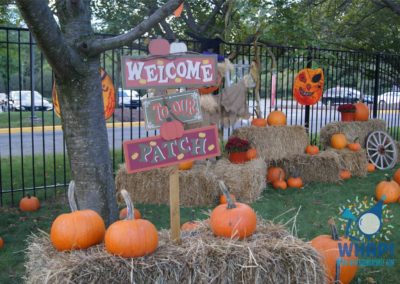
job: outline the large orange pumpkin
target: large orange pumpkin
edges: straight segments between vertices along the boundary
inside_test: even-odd
[[[375,192],[375,196],[377,200],[382,200],[384,195],[385,196],[384,201],[385,204],[392,203],[394,203],[398,201],[400,197],[400,188],[398,184],[387,175],[386,174],[386,179],[385,181],[381,181],[376,187]]]
[[[101,81],[102,85],[102,92],[104,108],[104,115],[106,120],[110,118],[113,114],[115,109],[115,91],[113,83],[111,78],[106,72],[103,68],[100,68]],[[55,86],[55,82],[54,81],[52,92],[52,97],[54,108],[54,110],[58,117],[62,116],[61,115],[61,111],[58,99],[57,91]]]
[[[99,214],[93,210],[88,209],[86,210],[77,210],[77,206],[74,199],[74,195],[75,185],[74,181],[71,181],[68,190],[68,196],[70,207],[72,211],[71,213],[61,214],[54,220],[51,227],[50,236],[51,241],[55,248],[60,251],[79,249],[85,249],[89,247],[102,242],[104,238],[105,230],[105,225],[103,220]]]
[[[142,219],[134,219],[133,209],[133,205],[128,193],[126,190],[121,190],[121,193],[127,206],[128,215],[127,219],[118,221],[112,224],[107,230],[105,236],[105,247],[108,252],[112,254],[128,258],[145,256],[154,252],[158,246],[158,234],[154,225],[149,221]]]
[[[359,102],[355,104],[355,108],[356,108],[354,115],[354,120],[357,121],[367,121],[369,118],[369,110],[368,106],[365,103]]]
[[[339,238],[336,227],[332,218],[329,222],[331,229],[331,235],[322,235],[318,236],[311,241],[311,245],[321,254],[323,261],[327,274],[327,279],[326,283],[332,284],[337,283],[349,284],[355,276],[359,267],[349,264],[354,263],[358,260],[355,254],[354,245],[349,257],[348,255],[341,256],[339,250],[339,242],[342,247],[346,245],[349,247],[351,243],[349,239],[342,237]],[[340,271],[337,271],[337,262],[340,258],[345,261],[350,265],[341,265],[339,268]]]
[[[323,70],[319,68],[314,70],[315,69],[305,68],[300,71],[296,76],[294,83],[293,89],[293,93],[296,100],[299,104],[306,105],[313,105],[317,103],[320,99],[322,97],[324,84],[324,77]]]
[[[253,209],[249,206],[245,204],[237,202],[233,202],[229,195],[229,193],[223,181],[219,181],[220,187],[227,199],[228,203],[219,205],[213,210],[210,216],[210,226],[213,232],[217,236],[232,238],[236,238],[243,239],[252,235],[256,228],[256,215]]]
[[[286,125],[286,116],[283,112],[278,110],[275,110],[268,114],[267,121],[268,125],[273,126],[282,126]]]
[[[332,135],[330,140],[332,148],[340,150],[341,149],[345,148],[347,145],[347,140],[345,135],[341,133],[337,133]]]
[[[27,194],[25,197],[20,200],[19,207],[21,211],[26,212],[30,212],[37,211],[40,207],[40,203],[38,198],[34,196]]]

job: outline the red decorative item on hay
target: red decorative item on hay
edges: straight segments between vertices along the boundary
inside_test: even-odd
[[[242,139],[238,137],[231,137],[230,139],[229,137],[227,144],[225,145],[225,149],[229,154],[229,160],[233,163],[244,163],[248,160],[247,156],[247,152],[250,148],[250,143],[246,140]]]
[[[341,121],[354,121],[356,108],[355,107],[353,104],[343,104],[338,107],[338,110],[341,114]]]

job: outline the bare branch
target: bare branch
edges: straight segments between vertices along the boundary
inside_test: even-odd
[[[165,33],[167,39],[176,39],[175,33],[173,31],[168,23],[164,20],[160,22],[160,25]]]
[[[169,0],[164,6],[160,8],[155,12],[148,18],[142,22],[137,26],[128,32],[124,34],[109,38],[95,39],[91,41],[83,41],[78,44],[79,49],[88,56],[92,56],[98,54],[107,50],[118,48],[123,46],[128,45],[133,41],[141,36],[146,32],[157,25],[160,21],[164,19],[172,13],[184,0]]]
[[[225,0],[221,0],[223,1],[218,1],[218,3],[216,3],[214,8],[212,12],[208,17],[204,24],[202,25],[200,29],[200,33],[204,33],[209,27],[215,23],[216,17],[219,12],[220,12],[222,5],[227,1]]]

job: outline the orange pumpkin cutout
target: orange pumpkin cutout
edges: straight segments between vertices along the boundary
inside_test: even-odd
[[[103,68],[100,68],[101,80],[102,84],[104,111],[104,115],[106,120],[110,118],[113,114],[115,109],[115,90],[112,79],[111,78],[106,72]],[[55,87],[55,83],[54,81],[52,92],[52,98],[54,106],[54,110],[58,117],[62,116],[61,115],[61,111],[58,99],[57,91]]]
[[[321,98],[323,93],[324,81],[324,76],[322,68],[314,69],[306,68],[303,69],[297,74],[294,82],[293,91],[294,96],[297,102],[302,105],[313,105],[317,103]]]

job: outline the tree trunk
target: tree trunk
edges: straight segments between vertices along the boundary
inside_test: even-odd
[[[101,81],[99,68],[100,64],[99,58],[92,58],[87,62],[86,69],[81,68],[80,73],[69,80],[64,80],[61,78],[56,78],[59,90],[59,98],[62,116],[62,125],[70,163],[72,177],[75,181],[77,190],[76,193],[78,208],[83,209],[89,208],[98,212],[105,220],[106,224],[111,224],[117,217],[117,208],[115,194],[115,186],[113,180],[113,173],[111,159],[109,153],[107,132],[103,110],[103,105]]]

